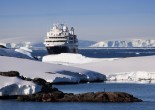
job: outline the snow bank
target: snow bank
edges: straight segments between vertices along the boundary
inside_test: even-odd
[[[155,81],[155,67],[154,69],[155,61],[155,56],[147,56],[143,57],[139,57],[123,58],[122,58],[110,61],[106,60],[103,60],[99,62],[94,63],[80,64],[76,64],[72,65],[72,66],[90,70],[95,71],[100,73],[104,73],[109,81],[127,82],[145,82],[145,81],[150,83],[154,83]]]
[[[101,74],[100,73],[88,70],[75,67],[61,65],[45,63],[31,60],[15,58],[11,57],[8,57],[0,56],[0,71],[10,71],[12,70],[17,71],[22,75],[29,78],[42,78],[49,82],[70,82],[77,83],[86,78],[85,81],[106,80],[105,79],[105,75]]]
[[[88,82],[89,81],[95,81],[102,80],[106,80],[106,79],[105,75],[101,74],[100,73],[88,70],[75,67],[68,66],[62,65],[52,64],[35,61],[32,60],[22,59],[12,57],[0,56],[0,71],[3,72],[12,71],[10,70],[18,71],[22,76],[33,79],[34,78],[40,78],[44,79],[48,82],[59,83],[78,83],[84,81]],[[36,92],[40,91],[40,86],[36,85],[32,82],[21,80],[15,77],[8,77],[0,76],[0,94],[3,95],[17,95],[32,94]]]
[[[67,63],[76,63],[80,64],[83,63],[92,62],[92,59],[86,57],[81,55],[81,54],[66,53],[60,53],[62,54],[50,55],[44,56],[42,60],[44,62],[51,62],[55,63],[53,62],[58,63],[64,64]]]
[[[44,56],[42,60],[44,62],[51,63],[62,64],[66,65],[64,64],[82,64],[89,63],[98,62],[102,60],[114,60],[114,58],[105,59],[93,58],[86,57],[80,54],[68,53],[60,53],[62,54],[50,55]]]
[[[78,64],[71,65],[73,66],[83,68],[90,70],[95,71],[106,74],[120,73],[125,72],[133,72],[142,71],[151,72],[155,72],[155,69],[153,65],[155,65],[155,56],[144,56],[142,57],[135,57],[125,58],[121,58],[109,61],[110,60],[103,60],[99,62],[94,63]]]
[[[18,77],[10,77],[0,76],[0,96],[5,95],[24,95],[31,94],[41,91],[41,86],[34,84],[33,82],[27,81],[22,80],[17,78]]]

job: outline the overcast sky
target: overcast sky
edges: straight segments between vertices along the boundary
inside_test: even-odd
[[[84,40],[92,40],[96,41],[105,40],[128,39],[135,39],[139,38],[144,39],[155,39],[155,0],[0,0],[0,41],[1,43],[4,39],[9,41],[18,40],[24,41],[25,40],[43,40],[53,23],[65,23],[69,26],[73,26],[75,29],[75,33],[77,34],[79,39]]]

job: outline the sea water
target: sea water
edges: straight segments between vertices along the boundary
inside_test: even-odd
[[[89,83],[85,84],[69,85],[55,85],[55,86],[64,92],[83,93],[87,92],[110,91],[114,91],[127,92],[134,95],[135,96],[144,100],[144,102],[126,103],[98,103],[80,102],[82,103],[76,102],[52,102],[45,103],[41,102],[20,102],[13,100],[9,100],[3,101],[5,100],[0,100],[0,110],[155,110],[155,85],[153,84],[134,84],[126,83],[122,84],[118,83]]]
[[[84,48],[82,49],[83,48],[79,49],[79,53],[87,57],[100,58],[115,58],[130,57],[146,56],[153,55],[155,55],[155,48]],[[32,55],[37,57],[39,56],[40,61],[42,57],[43,56],[47,55],[47,51],[44,49],[40,49],[36,50],[33,50]]]

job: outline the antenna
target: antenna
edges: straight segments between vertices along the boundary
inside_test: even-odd
[[[64,24],[61,23],[60,25],[62,30],[64,25]]]

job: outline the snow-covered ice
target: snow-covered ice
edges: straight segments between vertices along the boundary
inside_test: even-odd
[[[150,72],[142,71],[139,71],[135,72],[127,72],[117,73],[109,75],[108,74],[107,80],[110,81],[125,82],[140,83],[154,83],[155,81],[155,72]]]
[[[43,61],[46,62],[50,63],[67,64],[70,66],[78,67],[81,68],[98,72],[103,74],[106,75],[107,79],[107,80],[111,81],[124,82],[145,82],[154,83],[155,81],[155,69],[153,65],[155,65],[155,56],[134,57],[126,58],[114,58],[116,59],[110,58],[103,59],[105,58],[91,58],[85,57],[81,55],[77,54],[71,55],[73,54],[61,54],[59,55],[50,55],[43,57]],[[79,59],[81,60],[78,60]]]
[[[155,56],[146,56],[144,57],[140,57],[122,58],[111,61],[106,60],[103,60],[99,62],[94,63],[80,64],[82,65],[77,64],[73,65],[73,66],[82,68],[87,69],[101,73],[104,73],[107,77],[108,80],[113,81],[118,81],[123,82],[121,81],[128,82],[142,82],[142,81],[147,83],[149,79],[149,83],[154,83],[155,79],[155,69],[153,65],[155,65]]]
[[[11,57],[8,57],[0,56],[0,70],[3,71],[17,71],[22,75],[29,78],[42,78],[49,82],[71,82],[76,83],[80,82],[81,78],[79,78],[82,77],[86,77],[85,81],[90,81],[102,79],[103,81],[105,78],[105,76],[104,75],[97,72],[92,71],[75,67],[60,65],[56,64],[52,64],[35,61],[31,60],[15,58]],[[80,77],[79,77],[76,76],[79,75]]]
[[[100,73],[88,70],[75,67],[68,66],[55,64],[45,63],[37,61],[25,59],[17,58],[12,57],[0,56],[0,70],[1,72],[14,71],[18,71],[22,76],[33,79],[34,78],[40,78],[44,79],[48,82],[59,83],[78,83],[81,81],[87,81],[85,82],[91,81],[106,80],[106,79],[105,75],[101,74]],[[31,94],[36,92],[39,90],[37,85],[34,84],[34,83],[21,80],[15,77],[8,77],[0,76],[0,91],[1,95],[8,95]]]
[[[56,54],[44,56],[42,59],[43,62],[52,63],[67,65],[70,64],[72,67],[72,64],[82,64],[99,62],[105,60],[103,61],[107,60],[109,61],[117,59],[118,58],[107,58],[109,59],[103,58],[105,59],[94,58],[86,57],[80,54],[68,53],[60,53],[62,54],[58,54],[54,55]]]
[[[16,77],[12,77],[0,76],[0,96],[5,95],[24,95],[31,94],[41,91],[41,86],[37,85],[30,81],[25,81],[20,79]]]
[[[1,72],[12,71],[17,71],[22,75],[28,78],[42,78],[49,82],[58,83],[70,82],[71,83],[77,83],[81,81],[89,81],[104,80],[107,78],[108,81],[126,82],[151,83],[155,83],[155,67],[154,69],[155,62],[155,56],[136,57],[126,58],[104,59],[103,57],[102,59],[96,58],[91,58],[85,57],[79,54],[68,54],[62,53],[64,54],[55,55],[51,55],[45,56],[43,60],[44,62],[40,62],[32,60],[17,58],[12,57],[0,56],[0,70]],[[29,94],[34,93],[39,90],[37,86],[38,85],[33,84],[35,83],[22,81],[21,80],[15,77],[8,77],[0,76],[0,91],[1,95],[6,94]],[[49,62],[47,63],[43,63],[45,62]]]
[[[15,49],[15,51],[24,55],[26,55],[31,58],[34,59],[32,55],[31,56],[32,50],[31,49],[24,47],[20,47],[19,49]]]
[[[0,48],[0,56],[7,56],[11,57],[24,58],[34,60],[36,60],[32,57],[31,52],[33,51],[25,47],[20,47],[22,48],[16,49],[2,48]]]

